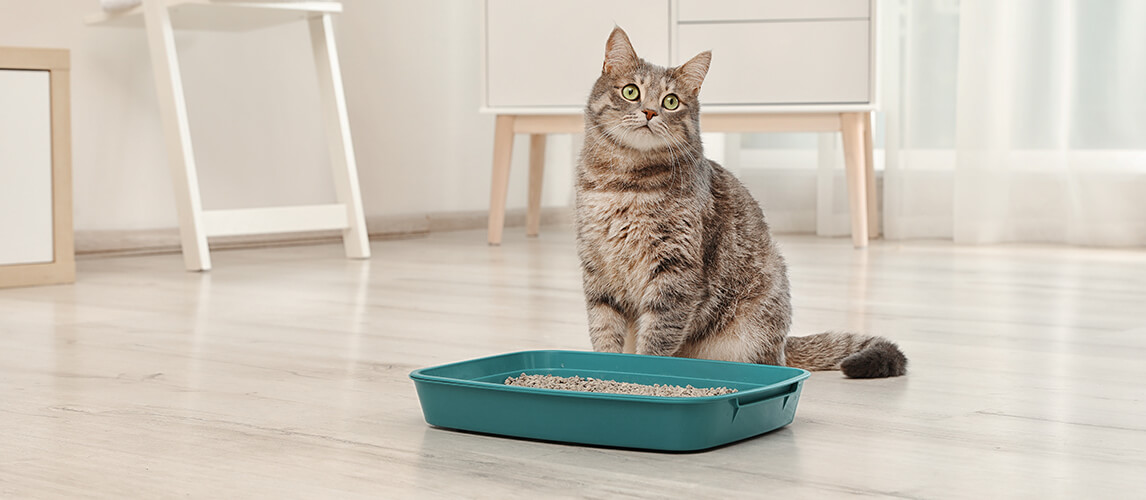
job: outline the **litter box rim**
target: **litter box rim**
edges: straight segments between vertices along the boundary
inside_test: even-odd
[[[650,357],[647,355],[552,349],[509,352],[438,365],[413,370],[408,376],[414,381],[465,387],[530,394],[604,400],[617,400],[679,405],[696,404],[710,404],[717,401],[730,400],[737,400],[738,405],[750,404],[757,401],[756,394],[769,393],[779,388],[799,383],[811,376],[809,371],[793,367],[701,359],[665,357],[676,360],[687,360],[734,366],[752,365],[792,371],[793,375],[779,382],[721,395],[707,396],[661,396],[580,391],[516,386],[497,383],[430,375],[426,371],[452,368],[457,365],[469,364],[498,358],[534,354],[575,354],[617,356],[639,358]],[[770,399],[771,396],[759,399]]]

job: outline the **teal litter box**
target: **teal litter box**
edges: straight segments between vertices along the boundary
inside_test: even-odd
[[[570,443],[665,451],[698,451],[749,438],[792,423],[803,384],[810,372],[788,367],[639,355],[570,351],[523,351],[415,370],[412,374],[426,421],[432,426],[501,435]],[[705,397],[666,397],[580,392],[503,385],[506,378],[524,373],[587,377],[643,384],[691,385],[695,387],[728,387],[739,391],[731,394]]]

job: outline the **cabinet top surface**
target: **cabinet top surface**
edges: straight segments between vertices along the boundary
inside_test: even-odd
[[[8,47],[0,46],[0,69],[37,70],[67,70],[70,65],[70,56],[68,49],[40,48],[16,47]]]

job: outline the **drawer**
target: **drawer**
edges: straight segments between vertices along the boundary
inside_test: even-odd
[[[870,103],[871,78],[869,21],[865,20],[832,21],[689,24],[678,27],[678,64],[704,50],[711,50],[713,54],[711,66],[700,95],[702,105],[805,104]]]
[[[583,0],[575,2],[538,2],[530,0],[488,0],[486,6],[486,89],[485,104],[490,107],[584,107],[593,83],[601,74],[606,40],[615,24],[625,28],[639,56],[659,64],[667,64],[669,57],[669,0],[630,0],[622,7],[611,0]]]
[[[769,20],[854,19],[866,19],[870,17],[870,9],[869,0],[679,0],[678,21],[684,23],[697,22]]]

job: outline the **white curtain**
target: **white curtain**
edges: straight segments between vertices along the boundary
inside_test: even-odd
[[[1043,242],[1110,246],[1146,246],[1146,0],[881,0],[879,12],[881,107],[875,126],[876,170],[882,177],[882,222],[887,239],[942,238],[962,243]],[[826,237],[851,234],[839,135],[755,134],[729,137],[727,161],[764,206],[772,227],[779,232],[815,232]]]
[[[1146,0],[1026,0],[892,1],[883,22],[900,19],[887,36],[881,54],[885,57],[886,169],[884,175],[884,229],[887,238],[951,238],[958,243],[1047,242],[1112,246],[1146,246]]]

